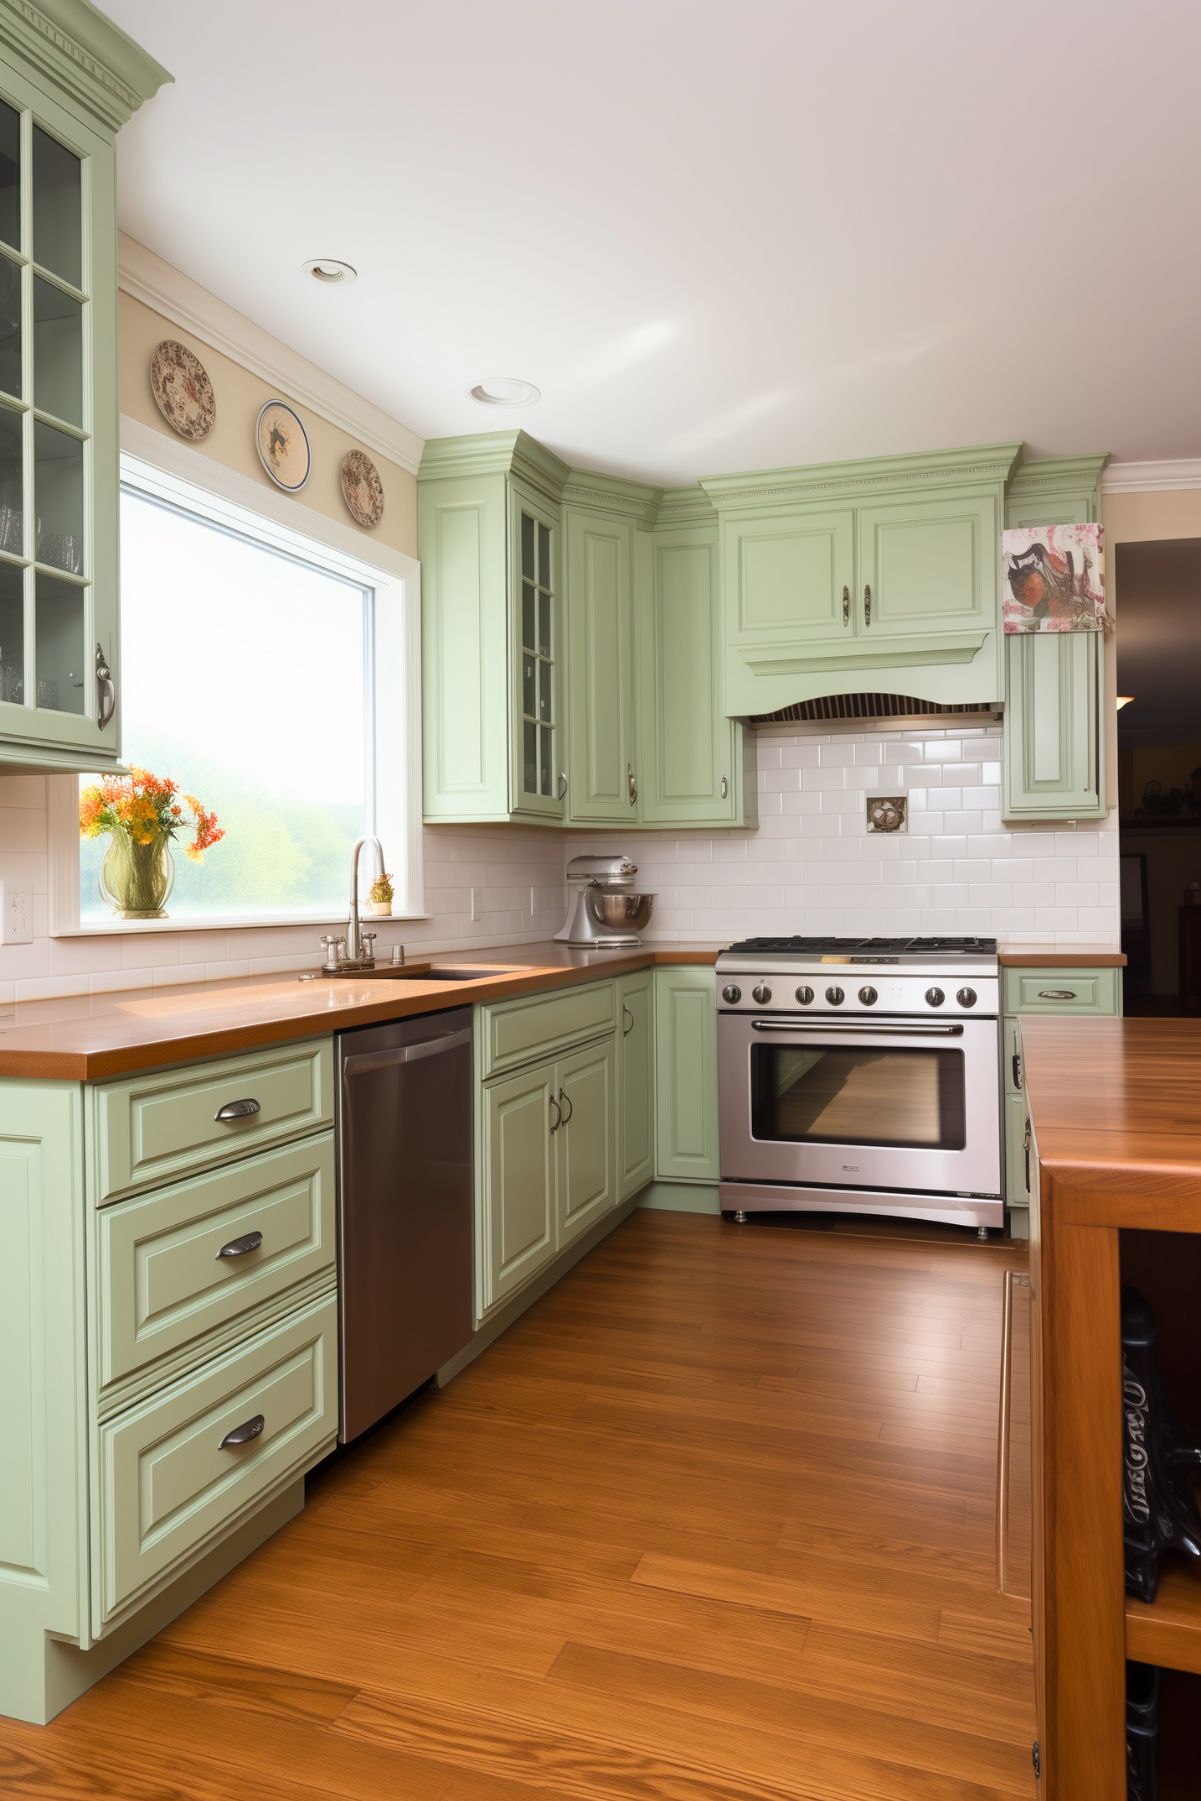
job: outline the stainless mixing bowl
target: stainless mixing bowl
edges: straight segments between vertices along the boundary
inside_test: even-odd
[[[645,928],[652,916],[655,894],[615,889],[605,889],[594,886],[586,890],[586,905],[591,918],[599,925],[628,932],[635,932]]]

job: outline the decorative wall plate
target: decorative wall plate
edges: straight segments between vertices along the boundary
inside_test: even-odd
[[[264,470],[277,486],[288,492],[295,492],[304,487],[311,471],[311,450],[305,429],[297,413],[284,401],[274,399],[265,403],[258,414],[256,424],[256,447]]]
[[[882,797],[878,796],[868,796],[866,806],[868,831],[888,833],[906,829],[907,821],[907,796]]]
[[[341,465],[341,489],[346,506],[357,523],[366,528],[371,528],[378,524],[384,512],[384,491],[378,469],[363,451],[356,449],[346,454]]]
[[[215,397],[213,387],[207,371],[192,351],[176,340],[164,340],[157,345],[152,355],[150,367],[151,388],[156,404],[167,423],[181,437],[194,442],[206,437],[215,423]]]

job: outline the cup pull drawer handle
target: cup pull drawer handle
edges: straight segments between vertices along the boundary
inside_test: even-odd
[[[1039,998],[1051,1001],[1071,1001],[1078,998],[1078,991],[1065,989],[1039,990]]]
[[[214,1122],[225,1123],[259,1114],[262,1106],[256,1099],[248,1098],[225,1103],[214,1115]]]
[[[265,1415],[257,1414],[229,1432],[220,1441],[220,1449],[234,1449],[252,1442],[262,1435],[265,1425]]]
[[[255,1230],[241,1237],[232,1240],[223,1245],[216,1254],[216,1260],[235,1259],[249,1254],[259,1249],[264,1241],[262,1231]]]
[[[1020,1090],[1022,1086],[1022,1063],[1020,1053],[1015,1052],[1012,1056],[1011,1063],[1013,1084],[1014,1088]]]

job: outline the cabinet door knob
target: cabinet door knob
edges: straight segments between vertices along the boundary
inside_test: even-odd
[[[631,765],[627,764],[627,779],[629,802],[631,806],[636,805],[638,793],[636,775]]]
[[[553,1112],[553,1118],[550,1125],[550,1134],[553,1136],[563,1124],[562,1112],[558,1100],[552,1094],[549,1098],[549,1107]]]
[[[226,1123],[256,1115],[261,1111],[261,1106],[257,1099],[247,1098],[226,1103],[214,1114],[214,1121],[218,1123]]]
[[[100,730],[105,729],[112,719],[115,711],[116,701],[116,684],[103,649],[99,642],[96,646],[95,659],[95,677],[97,685],[98,713],[97,723]]]
[[[265,1415],[257,1414],[225,1435],[220,1442],[219,1449],[234,1449],[254,1441],[262,1434],[265,1426]]]
[[[216,1260],[235,1259],[253,1253],[263,1245],[263,1235],[261,1231],[256,1230],[230,1241],[223,1245],[216,1254]]]
[[[729,789],[729,784],[727,776],[723,775],[720,782],[720,796],[722,800],[728,799]]]
[[[849,586],[844,585],[842,589],[842,620],[844,627],[848,627],[850,623],[851,603]]]
[[[561,801],[566,798],[568,787],[568,779],[565,772],[560,772],[558,780],[558,797]]]
[[[1012,1056],[1012,1078],[1015,1089],[1020,1089],[1022,1085],[1021,1060],[1020,1053],[1015,1052]]]
[[[872,597],[870,585],[865,585],[864,592],[864,620],[866,626],[870,627],[871,623],[871,615]]]
[[[634,1018],[628,1006],[623,1002],[623,1036],[628,1037],[633,1029],[634,1023]]]
[[[558,1096],[558,1102],[560,1109],[563,1126],[569,1125],[574,1112],[574,1106],[569,1097],[561,1087]]]

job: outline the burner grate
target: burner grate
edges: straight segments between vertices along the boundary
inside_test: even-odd
[[[754,937],[731,945],[728,950],[735,953],[810,956],[847,954],[861,956],[944,955],[994,955],[997,948],[997,939],[971,936],[878,937],[852,938],[813,936]]]

